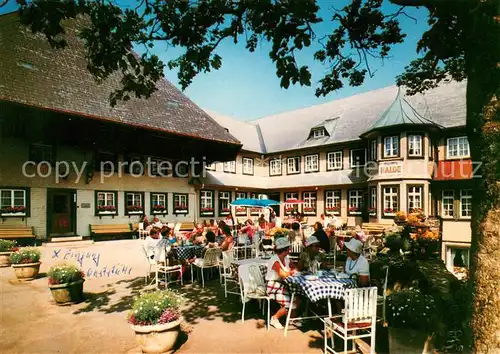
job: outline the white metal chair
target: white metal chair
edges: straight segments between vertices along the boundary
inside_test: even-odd
[[[151,259],[148,255],[146,249],[144,245],[141,245],[142,253],[143,251],[144,256],[148,263],[148,271],[145,276],[145,284],[148,285],[148,281],[152,271],[154,269],[156,273],[156,269],[157,261],[156,263],[155,259]]]
[[[220,263],[219,271],[221,279],[221,283],[224,282],[224,290],[226,299],[228,293],[233,294],[240,295],[241,291],[239,287],[239,280],[234,277],[231,271],[231,265],[234,261],[234,253],[233,249],[226,251],[222,252],[222,259]],[[233,288],[228,289],[228,283],[232,283],[237,285]],[[237,288],[237,292],[235,291]]]
[[[149,234],[149,232],[144,229],[144,223],[142,222],[138,224],[138,235],[139,239],[144,240]]]
[[[346,290],[345,305],[342,315],[325,318],[324,323],[324,353],[332,352],[336,354],[341,353],[334,350],[334,335],[339,336],[344,342],[344,348],[343,353],[347,353],[348,341],[352,340],[352,350],[355,350],[355,344],[354,340],[360,338],[370,338],[370,353],[375,354],[375,348],[376,321],[377,303],[377,287],[372,287],[368,288],[359,288]],[[328,343],[328,335],[331,335],[331,347]],[[365,331],[368,333],[362,334],[357,334],[357,331]]]
[[[178,264],[172,265],[169,264],[169,260],[167,255],[171,250],[171,246],[166,247],[165,257],[162,263],[155,265],[155,278],[156,288],[158,288],[160,283],[159,274],[163,274],[164,278],[163,283],[165,284],[165,288],[167,288],[169,283],[168,278],[168,274],[174,274],[179,273],[179,279],[172,282],[176,282],[180,281],[181,285],[183,285],[182,265]]]
[[[244,322],[244,317],[246,302],[251,299],[255,299],[259,301],[259,304],[263,300],[267,300],[267,329],[269,332],[270,322],[270,304],[271,298],[267,296],[266,291],[266,284],[261,272],[259,266],[255,264],[242,265],[241,268],[248,267],[248,279],[243,279],[244,271],[239,272],[239,279],[241,292],[242,304],[242,322]],[[262,307],[263,313],[264,311],[264,307]]]
[[[179,231],[180,233],[180,229],[182,225],[182,223],[177,223],[174,228],[174,234],[177,238]]]
[[[190,265],[191,271],[191,281],[194,282],[193,274],[193,267],[197,267],[201,269],[202,284],[204,288],[204,269],[217,268],[219,267],[219,259],[221,255],[221,250],[218,248],[210,248],[207,249],[203,258],[198,258]]]
[[[237,237],[238,241],[233,248],[234,250],[234,256],[236,260],[241,259],[245,259],[247,258],[247,254],[251,256],[251,247],[248,243],[248,238],[247,234],[242,234]]]
[[[302,242],[294,241],[293,241],[291,245],[291,251],[289,257],[290,259],[294,261],[298,261],[299,257],[299,255],[302,251],[303,250],[303,246]]]

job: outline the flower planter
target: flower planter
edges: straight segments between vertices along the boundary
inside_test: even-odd
[[[54,299],[57,304],[66,304],[75,303],[83,301],[83,284],[85,280],[82,279],[77,281],[63,284],[49,285],[49,288]]]
[[[180,324],[183,318],[177,320],[166,324],[145,326],[131,325],[131,327],[135,332],[136,342],[140,347],[143,353],[165,353],[173,350],[180,331]]]
[[[39,272],[41,262],[37,262],[35,263],[15,264],[11,264],[17,279],[22,280],[32,280],[36,278]]]
[[[389,350],[390,354],[397,354],[401,353],[410,354],[431,354],[433,351],[433,337],[426,334],[428,333],[411,329],[389,328]]]
[[[7,267],[11,265],[10,259],[10,255],[14,252],[7,251],[9,252],[0,252],[0,267]]]

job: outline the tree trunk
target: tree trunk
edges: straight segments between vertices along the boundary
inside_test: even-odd
[[[486,11],[476,11],[471,14],[467,31],[469,35],[469,46],[466,50],[466,67],[468,79],[467,90],[467,127],[473,161],[481,161],[482,165],[479,174],[483,177],[474,179],[472,214],[472,245],[471,249],[472,259],[471,276],[470,280],[472,300],[472,315],[473,353],[500,353],[500,160],[500,101],[498,97],[500,90],[500,3],[495,0],[489,0],[489,4],[485,5]]]

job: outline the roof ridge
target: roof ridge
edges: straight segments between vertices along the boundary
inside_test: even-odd
[[[260,125],[259,124],[255,124],[259,141],[259,143],[264,154],[267,153],[267,149]]]

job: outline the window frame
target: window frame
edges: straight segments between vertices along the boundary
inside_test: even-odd
[[[400,156],[401,139],[400,135],[387,135],[389,136],[384,136],[382,141],[383,149],[382,153],[383,159],[389,159],[401,157]],[[393,155],[388,155],[386,149],[386,139],[394,139],[395,137],[397,144],[396,153]],[[391,150],[394,151],[394,141],[391,141],[391,146],[392,144]]]
[[[218,212],[219,216],[226,216],[230,214],[231,210],[230,206],[232,195],[232,191],[228,190],[220,190],[218,194]],[[222,199],[227,200],[227,211],[224,211],[223,212],[221,203]],[[228,194],[227,198],[222,198],[222,194],[224,193],[228,193]]]
[[[174,175],[174,171],[175,167],[173,162],[165,159],[153,157],[149,156],[148,158],[150,163],[146,165],[148,165],[148,176],[153,177],[173,177]],[[163,164],[170,164],[170,169],[167,167],[163,167]],[[153,166],[155,166],[155,170],[153,173]],[[161,166],[161,168],[158,167]]]
[[[471,257],[470,256],[470,246],[468,245],[446,244],[445,247],[445,265],[448,270],[449,271],[453,273],[453,259],[451,249],[459,249],[466,250],[467,252],[466,266],[465,268],[470,270]],[[449,261],[451,261],[451,265],[450,263]]]
[[[164,192],[150,192],[150,213],[153,215],[167,215],[168,213],[168,194]],[[154,205],[155,207],[154,200],[154,196],[156,196],[156,195],[160,196],[160,195],[164,197],[164,210],[154,210]]]
[[[411,209],[417,209],[417,210],[413,210],[413,212],[418,212],[418,210],[419,209],[424,213],[425,213],[425,205],[424,198],[425,194],[424,191],[425,189],[423,184],[409,184],[411,185],[407,185],[407,211],[408,213],[412,213]],[[410,207],[410,189],[412,188],[420,188],[420,208],[416,208],[415,207],[411,208]],[[416,195],[413,192],[412,195]]]
[[[368,210],[368,214],[373,217],[377,215],[377,204],[378,200],[377,191],[378,188],[375,186],[374,188],[373,186],[369,188],[369,196],[370,202]]]
[[[22,218],[30,216],[31,202],[31,189],[28,187],[0,186],[0,217],[4,218],[5,217],[22,217]],[[1,191],[9,191],[11,195],[10,197],[11,201],[10,207],[17,207],[13,204],[15,199],[16,199],[14,195],[16,191],[22,191],[24,194],[23,198],[24,200],[24,212],[2,212],[1,203]]]
[[[461,159],[466,159],[471,157],[470,154],[470,145],[468,141],[468,137],[466,136],[456,136],[454,137],[450,137],[446,139],[446,159],[448,160]],[[467,143],[468,150],[468,154],[466,155],[459,155],[460,151],[459,147],[460,145],[460,139],[466,139]],[[457,149],[457,156],[450,156],[450,140],[454,140],[455,138],[457,141],[457,145],[456,143]]]
[[[215,214],[215,210],[214,206],[215,200],[214,202],[215,196],[215,191],[211,189],[201,189],[199,192],[199,212],[200,216],[214,216]],[[202,206],[202,200],[204,200],[204,198],[203,193],[211,193],[211,206],[207,207],[206,206]],[[212,209],[210,210],[202,210],[204,209]]]
[[[260,208],[249,208],[250,210],[250,215],[253,216],[258,216],[260,214],[261,210]],[[250,199],[259,199],[259,194],[261,193],[254,192],[250,192]]]
[[[174,215],[183,214],[189,214],[189,194],[187,193],[173,193],[172,202],[172,207],[173,213]],[[180,206],[185,206],[185,208],[181,209],[176,209],[176,201],[177,197],[185,197],[186,200],[186,204],[177,204]]]
[[[441,217],[444,219],[452,219],[456,218],[455,208],[455,190],[453,189],[443,189],[441,192],[441,198],[440,202],[441,210]],[[445,195],[444,197],[445,192],[451,192],[451,197],[450,196],[446,196],[447,200],[451,198],[451,204],[452,215],[445,215],[445,205],[444,200],[445,202]]]
[[[235,207],[235,215],[238,216],[245,216],[247,215],[247,211],[246,207]],[[236,191],[235,194],[235,199],[245,199],[248,197],[248,193],[246,192]],[[238,193],[239,194],[244,196],[242,198],[238,197]],[[240,208],[240,210],[237,209]]]
[[[306,173],[310,173],[319,172],[320,168],[320,163],[319,154],[317,153],[313,154],[309,154],[304,156],[304,161],[305,163],[304,168],[304,172]],[[307,167],[307,160],[308,156],[310,158],[315,157],[316,159],[316,169],[308,170]]]
[[[145,194],[144,192],[136,191],[125,191],[124,194],[124,205],[125,215],[140,215],[145,214]],[[128,196],[132,194],[139,195],[141,196],[141,207],[143,207],[139,210],[128,210]]]
[[[269,160],[269,176],[282,176],[283,171],[282,160],[281,158],[273,158]],[[272,163],[276,161],[279,167],[279,173],[273,173]]]
[[[118,215],[118,208],[119,204],[118,199],[118,191],[106,190],[95,190],[94,197],[94,215],[97,216],[114,216]],[[100,211],[98,210],[99,204],[99,193],[112,194],[114,195],[114,202],[115,210],[113,211]],[[106,201],[106,197],[104,200]]]
[[[314,139],[318,138],[322,138],[326,136],[324,128],[313,128],[312,131],[312,138]],[[316,134],[317,132],[318,134],[318,135]]]
[[[205,169],[209,171],[216,171],[217,162],[213,162],[209,164],[207,163],[205,163]]]
[[[401,201],[400,186],[398,185],[381,185],[381,197],[382,195],[381,201],[382,205],[381,206],[382,213],[382,217],[387,218],[394,218],[396,213],[399,209],[401,205]],[[386,196],[389,195],[385,190],[387,188],[396,189],[396,206],[395,208],[393,204],[392,206],[393,200],[391,197],[390,204],[391,204],[389,208],[386,208]],[[394,196],[394,195],[391,190],[390,196]],[[389,209],[393,211],[387,211],[386,213],[386,209]]]
[[[287,161],[286,165],[287,171],[287,175],[291,175],[300,174],[301,172],[301,157],[299,156],[293,156],[291,157],[287,157]],[[297,160],[298,162],[298,171],[292,172],[290,172],[290,168],[289,161],[291,160]]]
[[[236,160],[232,160],[234,161],[227,161],[223,162],[223,172],[227,173],[231,173],[236,174]],[[233,168],[235,169],[231,170],[227,168],[229,163],[232,163],[230,164],[235,167]]]
[[[295,208],[292,204],[284,203],[284,211],[285,215],[291,215],[293,210],[300,210],[300,205],[297,205]],[[289,199],[294,199],[294,198],[298,200],[300,195],[300,193],[299,192],[295,192],[291,191],[293,192],[284,192],[284,201],[288,200]],[[290,205],[292,207],[286,207]]]
[[[347,197],[348,206],[347,204],[348,210],[347,208],[349,217],[350,216],[354,216],[361,215],[362,213],[363,206],[364,202],[364,198],[363,193],[364,195],[364,190],[362,189],[349,189],[348,192],[348,199]],[[350,210],[355,206],[351,206],[351,197],[356,198],[354,199],[359,200],[359,205],[356,206],[357,210]],[[353,192],[357,192],[356,194],[360,193],[360,195],[352,196],[351,193]]]
[[[370,149],[370,157],[369,155],[370,161],[376,162],[378,159],[378,138],[376,138],[371,140],[370,139],[369,147],[370,145],[369,151]]]
[[[366,166],[367,161],[367,149],[365,148],[353,148],[355,149],[350,149],[350,165],[351,169],[354,168],[358,168]],[[361,151],[359,150],[364,150],[364,164],[360,165],[354,165],[353,162],[353,152],[356,151]]]
[[[333,151],[327,152],[326,157],[326,167],[327,171],[343,170],[343,164],[344,166],[343,160],[344,156],[343,155],[343,150],[337,150]],[[329,156],[332,155],[334,156],[334,162],[336,161],[335,156],[337,154],[339,154],[340,152],[340,167],[335,167],[331,168],[329,162]]]
[[[324,195],[324,211],[325,215],[331,215],[340,216],[341,214],[342,189],[331,189],[329,190],[325,190]],[[329,206],[329,202],[330,198],[332,201],[330,208]],[[336,194],[338,194],[338,199],[336,195]],[[329,195],[331,192],[331,196]]]
[[[459,191],[459,210],[460,214],[457,216],[461,219],[471,219],[472,211],[472,189],[470,188],[461,188]],[[470,208],[469,206],[469,211],[470,215],[466,216],[463,215],[463,210],[464,212],[463,205],[463,199],[465,199],[469,200]],[[470,191],[470,195],[464,196],[463,193],[465,191]]]
[[[242,160],[242,174],[245,175],[254,175],[254,158],[247,157],[243,157]],[[245,172],[245,161],[251,161],[251,172]]]
[[[425,143],[424,134],[416,132],[414,134],[413,132],[407,134],[407,157],[411,159],[425,158],[425,152],[424,154],[425,148]],[[411,154],[410,151],[410,137],[420,137],[420,154]]]
[[[55,150],[55,146],[51,144],[37,143],[30,143],[29,146],[29,160],[35,162],[33,163],[38,164],[42,162],[47,162],[52,166],[54,166],[56,161],[55,155],[56,151]],[[36,148],[49,148],[50,150],[50,159],[48,160],[44,158],[40,159],[34,158]]]
[[[302,206],[302,211],[304,215],[313,216],[317,215],[317,202],[318,202],[317,198],[318,196],[317,191],[303,191],[302,194],[302,199],[304,202]],[[306,203],[306,194],[309,194],[314,195],[313,204],[311,207],[309,203]],[[314,210],[306,211],[306,208],[310,208]],[[309,200],[312,197],[308,197]],[[310,206],[306,206],[306,204],[308,205]]]

